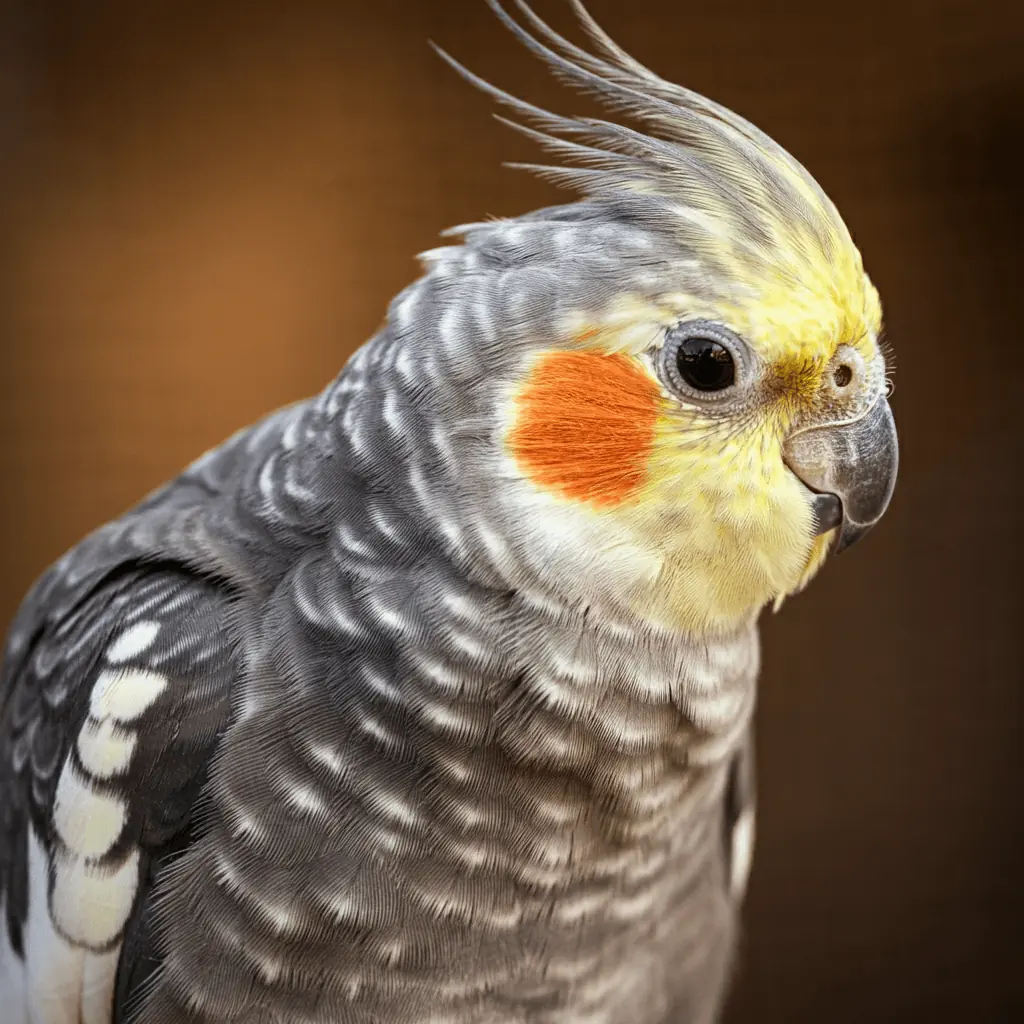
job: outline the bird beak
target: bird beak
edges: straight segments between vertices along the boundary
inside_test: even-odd
[[[849,547],[863,536],[884,514],[894,490],[898,464],[898,443],[893,415],[886,399],[881,396],[865,414],[853,421],[808,427],[792,435],[784,444],[783,457],[787,466],[811,491],[816,524],[816,536],[840,527],[834,550],[838,553]]]

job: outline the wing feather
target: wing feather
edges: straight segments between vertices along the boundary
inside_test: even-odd
[[[0,804],[4,827],[0,837],[0,973],[5,997],[22,999],[26,1021],[109,1023],[158,964],[145,910],[159,891],[162,867],[194,837],[196,805],[218,737],[228,720],[234,665],[227,624],[229,596],[221,586],[178,566],[125,563],[111,573],[85,573],[76,585],[73,560],[56,565],[28,598],[11,637],[0,694]]]

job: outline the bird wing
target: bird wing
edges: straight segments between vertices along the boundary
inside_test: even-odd
[[[234,668],[226,621],[229,596],[223,587],[179,565],[126,562],[90,566],[90,545],[54,567],[29,595],[12,629],[0,685],[0,984],[7,1020],[107,1022],[117,1017],[157,963],[151,931],[152,898],[167,862],[194,839],[196,805],[219,734],[227,722]]]

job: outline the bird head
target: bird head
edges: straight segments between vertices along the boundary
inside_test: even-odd
[[[580,205],[462,229],[470,248],[497,274],[507,267],[503,306],[517,329],[503,332],[489,377],[494,417],[493,491],[502,498],[507,533],[521,539],[539,573],[587,600],[608,593],[647,621],[706,635],[740,628],[763,607],[805,587],[831,551],[848,547],[882,516],[893,490],[897,463],[896,433],[889,406],[879,298],[839,212],[806,170],[770,138],[730,110],[656,76],[622,51],[576,2],[574,6],[597,51],[581,49],[552,30],[523,3],[517,4],[529,30],[489,0],[499,18],[560,77],[637,121],[645,130],[594,118],[562,117],[513,98],[446,57],[464,76],[521,117],[516,126],[564,162],[528,167],[584,194]]]

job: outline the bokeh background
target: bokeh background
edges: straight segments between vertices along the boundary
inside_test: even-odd
[[[884,526],[764,625],[765,664],[759,710],[760,828],[743,955],[728,1022],[1007,1022],[1024,1020],[1021,800],[1021,476],[1024,122],[1024,17],[1018,4],[980,0],[865,0],[853,5],[804,0],[592,0],[591,9],[619,41],[658,72],[710,94],[756,121],[810,167],[845,214],[886,303],[888,336],[898,354],[894,403],[902,444],[901,480]],[[381,322],[389,298],[418,273],[413,254],[434,246],[443,227],[549,204],[559,193],[500,162],[534,157],[532,145],[490,119],[491,102],[462,83],[426,46],[428,37],[519,95],[573,113],[589,104],[559,89],[476,0],[250,0],[242,2],[2,0],[0,17],[0,622],[6,623],[33,577],[90,528],[123,510],[202,451],[269,409],[320,389]],[[559,0],[538,0],[538,10],[562,28],[571,23]]]

